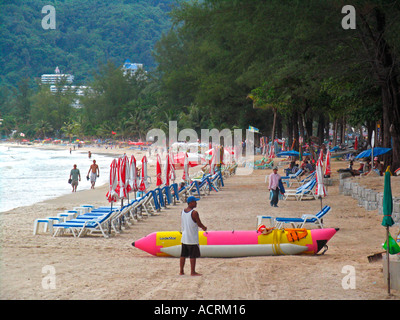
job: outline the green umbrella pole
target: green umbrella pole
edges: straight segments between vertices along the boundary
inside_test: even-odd
[[[389,272],[390,264],[389,247],[390,246],[389,241],[389,226],[386,227],[386,232],[387,244],[386,248],[387,266],[387,281],[388,291],[388,295],[390,295],[390,270]]]

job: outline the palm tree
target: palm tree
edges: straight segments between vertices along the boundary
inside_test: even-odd
[[[40,120],[36,123],[35,130],[36,134],[44,139],[46,137],[46,133],[49,133],[53,131],[53,129],[49,122],[48,122],[44,120]]]
[[[69,141],[71,144],[72,137],[75,135],[79,134],[80,128],[81,127],[79,123],[74,121],[72,122],[67,122],[69,123],[64,122],[64,126],[61,127],[61,131],[66,135],[69,137]]]

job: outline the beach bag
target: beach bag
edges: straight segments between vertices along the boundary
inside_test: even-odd
[[[390,234],[389,235],[389,254],[393,254],[392,255],[400,253],[400,247],[398,243],[392,238]],[[387,242],[386,240],[383,246],[384,249],[387,250]]]
[[[72,179],[68,179],[68,183],[71,184],[72,183]]]
[[[278,197],[279,200],[283,200],[283,195],[280,191]],[[272,200],[273,195],[273,191],[271,190],[270,189],[270,194],[269,199]]]

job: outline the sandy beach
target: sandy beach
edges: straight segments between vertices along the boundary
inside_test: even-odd
[[[337,169],[348,167],[345,161],[332,161],[332,166],[334,185],[328,187],[328,195],[322,203],[333,207],[324,220],[324,226],[341,229],[328,243],[329,249],[324,255],[310,256],[274,256],[235,258],[200,258],[197,263],[197,271],[202,273],[202,277],[179,276],[179,259],[154,257],[131,246],[132,242],[155,231],[180,230],[180,213],[186,204],[178,204],[160,212],[159,216],[152,216],[107,239],[100,236],[88,236],[76,239],[71,236],[53,237],[48,234],[32,235],[34,219],[46,217],[82,204],[107,205],[106,194],[108,186],[99,186],[92,190],[80,191],[46,201],[30,206],[17,208],[0,214],[1,232],[1,282],[0,299],[81,300],[120,300],[124,299],[145,300],[300,300],[400,300],[400,291],[392,290],[392,296],[388,298],[386,285],[382,271],[382,261],[369,263],[366,256],[383,251],[381,246],[385,239],[385,228],[381,226],[382,216],[376,211],[368,211],[357,205],[357,200],[339,194],[339,185]],[[222,191],[212,193],[198,202],[198,211],[203,222],[211,230],[251,230],[256,228],[256,216],[262,214],[292,217],[298,217],[306,213],[318,213],[321,203],[316,200],[300,201],[279,201],[279,208],[270,208],[265,176],[272,171],[268,170],[254,170],[251,175],[237,175],[225,180],[225,186]],[[345,265],[354,267],[357,286],[353,289],[343,289],[342,282],[347,273],[343,272]],[[42,283],[49,265],[55,273],[56,288],[46,288]],[[131,149],[117,149],[91,148],[92,153],[131,154]],[[383,191],[383,177],[364,177],[363,183],[370,184]],[[400,189],[400,177],[392,177],[392,187],[396,196]],[[392,235],[398,234],[399,227],[391,227]],[[135,155],[139,160],[145,152],[135,151]],[[151,166],[150,173],[154,174],[155,166]],[[182,170],[177,174],[180,181]],[[80,152],[88,152],[84,147]]]

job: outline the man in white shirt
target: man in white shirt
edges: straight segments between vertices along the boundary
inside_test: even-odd
[[[204,226],[200,220],[198,212],[193,209],[196,208],[198,199],[193,196],[187,198],[188,207],[182,211],[181,217],[182,233],[182,248],[180,260],[180,275],[184,275],[184,267],[186,258],[189,257],[191,266],[191,275],[195,276],[202,275],[195,271],[196,262],[196,258],[200,257],[198,230],[199,227],[205,231],[208,229]]]

